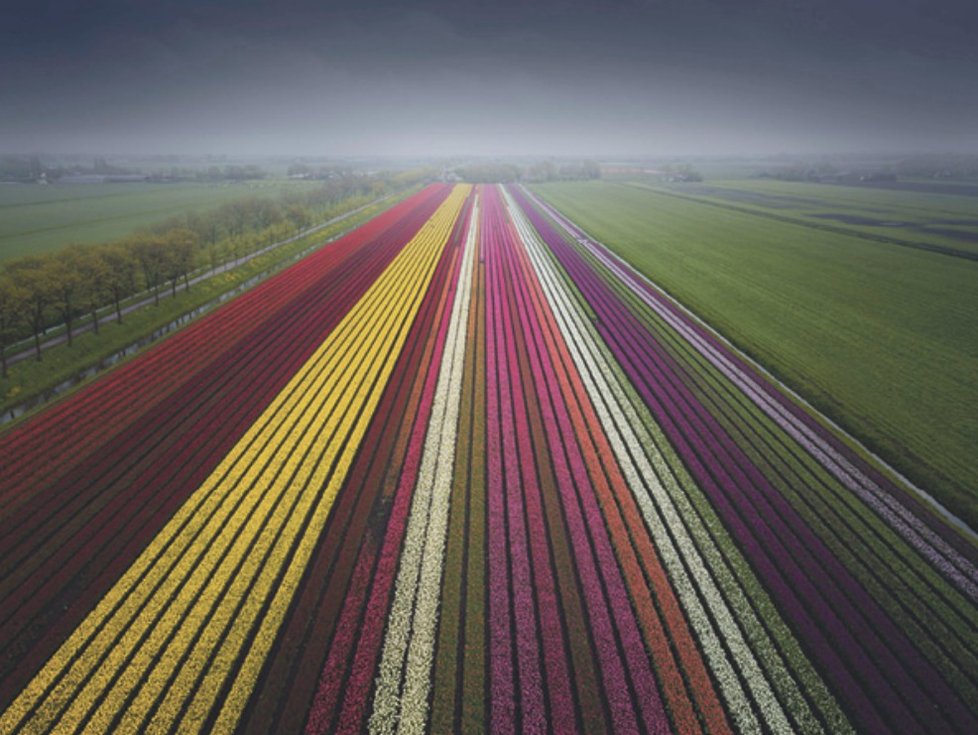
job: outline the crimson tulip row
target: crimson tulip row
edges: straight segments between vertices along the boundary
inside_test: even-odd
[[[533,207],[527,207],[532,220],[597,315],[599,331],[699,483],[709,496],[785,615],[848,706],[854,719],[872,727],[971,727],[976,718],[928,663],[922,660],[912,644],[760,472],[680,378],[678,366],[611,290],[574,244],[563,238]]]
[[[31,504],[18,507],[1,542],[5,547],[3,593],[22,602],[6,608],[2,625],[8,650],[25,650],[28,655],[3,657],[4,663],[17,668],[3,675],[3,694],[8,697],[45,659],[104,592],[241,435],[316,345],[413,233],[446,192],[434,190],[417,197],[399,210],[402,225],[377,228],[374,239],[350,238],[343,248],[346,257],[303,266],[298,284],[291,269],[272,280],[285,292],[292,291],[292,301],[270,311],[268,319],[254,321],[250,309],[262,307],[259,299],[239,307],[237,299],[214,314],[243,308],[249,330],[206,367],[190,373],[172,399],[154,405],[140,417],[119,417],[126,430],[105,437],[79,430],[75,434],[76,443],[100,447],[85,454],[69,475],[58,473]],[[175,377],[138,368],[142,361],[156,358],[155,350],[131,363],[138,367],[123,374],[138,381],[150,377],[163,384],[171,377],[179,384],[180,370],[193,360],[173,360]],[[78,397],[78,413],[70,413],[62,420],[88,421],[86,406],[92,405],[84,390]]]

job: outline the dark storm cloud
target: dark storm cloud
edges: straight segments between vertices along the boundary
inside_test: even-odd
[[[7,3],[0,36],[0,149],[131,151],[377,153],[622,153],[811,151],[865,148],[974,149],[978,144],[978,12],[972,3],[911,0],[648,0],[644,2],[468,2],[434,3],[78,2],[28,3]]]

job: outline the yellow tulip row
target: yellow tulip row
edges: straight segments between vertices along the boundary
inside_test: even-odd
[[[470,187],[458,186],[353,308],[226,457],[0,718],[0,731],[24,730],[167,731],[178,725],[181,732],[200,731],[220,698],[215,731],[231,730],[239,718],[373,414]]]

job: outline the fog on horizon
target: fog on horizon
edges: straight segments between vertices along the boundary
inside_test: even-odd
[[[12,0],[0,32],[0,152],[213,153],[359,156],[756,154],[902,150],[978,152],[978,4],[960,1],[890,0],[656,0],[513,2],[242,2],[133,4],[114,0],[91,3]]]

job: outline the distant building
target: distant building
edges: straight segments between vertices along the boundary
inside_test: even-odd
[[[68,174],[57,179],[58,183],[65,184],[88,184],[142,182],[147,181],[149,177],[144,174]]]
[[[860,181],[865,182],[895,182],[898,180],[896,174],[889,172],[875,172],[873,173],[867,174],[860,176]]]

